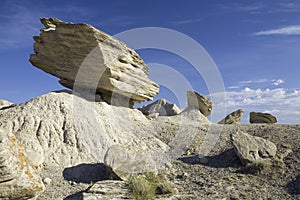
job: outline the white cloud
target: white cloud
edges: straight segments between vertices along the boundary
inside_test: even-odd
[[[265,112],[273,114],[277,117],[279,123],[293,124],[295,123],[300,124],[300,90],[289,91],[289,90],[283,88],[269,89],[252,89],[247,87],[242,90],[238,91],[229,91],[225,92],[227,99],[225,103],[220,101],[218,103],[218,96],[221,96],[221,94],[211,94],[217,100],[214,106],[214,112],[218,112],[218,108],[220,108],[224,104],[227,108],[228,112],[230,112],[239,109],[244,109],[245,113],[243,124],[247,122],[247,114],[252,111],[261,112]],[[220,120],[222,117],[220,115]]]
[[[281,79],[277,79],[279,80],[271,80],[273,81],[273,85],[278,86],[285,83],[285,81]]]
[[[269,79],[263,78],[265,79],[256,79],[252,80],[240,81],[235,85],[229,86],[228,89],[236,89],[248,87],[251,87],[255,85],[259,85],[261,87],[263,85],[268,87],[273,85],[278,86],[286,82],[282,79]]]
[[[266,79],[259,79],[257,80],[253,80],[241,81],[238,83],[243,84],[254,84],[267,82],[270,80]]]
[[[259,36],[262,35],[300,35],[300,25],[295,25],[293,26],[287,26],[282,28],[267,30],[257,32],[252,35],[255,35]]]

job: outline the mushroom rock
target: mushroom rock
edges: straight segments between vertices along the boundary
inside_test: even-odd
[[[104,100],[110,104],[127,107],[133,107],[134,102],[139,102],[151,100],[158,94],[159,88],[158,84],[150,80],[148,76],[148,68],[139,55],[133,50],[129,48],[122,42],[90,25],[82,23],[77,24],[64,22],[54,18],[42,18],[41,22],[46,28],[41,29],[40,36],[34,36],[34,50],[35,54],[30,54],[30,62],[36,67],[50,74],[59,78],[60,84],[79,93],[98,94]]]

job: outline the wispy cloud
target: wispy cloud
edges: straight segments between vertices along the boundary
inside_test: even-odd
[[[0,50],[5,50],[15,48],[19,48],[22,46],[31,45],[33,42],[32,36],[39,34],[39,30],[42,26],[39,20],[42,17],[57,17],[62,19],[63,21],[65,17],[69,17],[64,20],[78,20],[89,16],[93,16],[95,13],[92,9],[88,9],[83,7],[78,7],[70,5],[66,5],[63,7],[54,7],[46,8],[42,5],[33,5],[29,6],[20,2],[10,2],[8,1],[4,3],[5,10],[0,8],[0,21],[1,25],[0,36]]]
[[[300,25],[295,25],[293,26],[288,26],[276,29],[265,30],[254,33],[253,35],[258,35],[256,36],[265,35],[300,35]]]
[[[281,13],[285,13],[289,12],[290,13],[295,12],[299,12],[300,10],[300,5],[299,1],[295,0],[293,1],[284,1],[280,2],[272,1],[264,1],[256,2],[250,3],[252,2],[238,3],[225,3],[218,5],[218,7],[221,11],[222,12],[228,13],[237,12],[245,12],[251,14],[266,14]]]
[[[37,13],[32,12],[26,8],[15,4],[9,4],[5,14],[3,13],[0,17],[1,23],[0,38],[0,48],[6,50],[10,48],[17,48],[23,45],[26,40],[32,41],[33,33],[38,32],[39,28],[39,18]]]
[[[269,89],[252,89],[248,87],[244,89],[239,91],[229,91],[225,92],[227,98],[226,102],[214,105],[214,111],[218,112],[218,107],[225,105],[230,112],[237,109],[243,109],[247,113],[252,111],[261,112],[267,112],[275,115],[278,119],[279,123],[300,123],[300,90],[295,90],[291,91],[287,89],[283,88]],[[212,94],[213,98],[217,98],[222,94]],[[247,116],[243,117],[246,118]]]
[[[284,1],[277,3],[276,8],[272,11],[275,12],[296,12],[300,10],[300,5],[299,1],[295,0],[297,1]]]
[[[244,4],[240,3],[234,3],[230,4],[226,2],[225,4],[219,4],[218,6],[221,11],[228,13],[228,12],[232,13],[233,12],[243,12],[252,13],[256,14],[261,12],[260,11],[266,6],[261,2],[256,2],[251,4],[251,3]]]
[[[192,24],[197,23],[203,21],[203,19],[201,18],[199,19],[187,19],[175,21],[172,23],[178,25],[188,24]]]
[[[286,82],[282,79],[269,79],[263,78],[265,79],[260,79],[248,80],[240,81],[234,85],[228,87],[228,89],[238,89],[248,87],[255,87],[257,86],[262,87],[262,85],[269,87],[273,85],[274,86],[278,86],[283,84]]]

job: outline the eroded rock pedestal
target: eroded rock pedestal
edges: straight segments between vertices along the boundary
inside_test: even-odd
[[[59,82],[64,86],[71,89],[75,88],[77,93],[87,92],[99,94],[107,103],[128,107],[132,107],[134,102],[140,102],[150,100],[159,92],[159,86],[148,78],[148,68],[144,62],[136,52],[128,47],[120,41],[105,33],[98,30],[90,25],[81,23],[79,24],[68,23],[52,18],[42,18],[41,21],[45,27],[41,31],[40,36],[35,36],[34,50],[35,54],[30,55],[30,61],[33,65],[42,70],[59,78]]]

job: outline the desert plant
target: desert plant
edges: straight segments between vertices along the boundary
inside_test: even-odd
[[[158,185],[158,186],[156,190],[156,193],[159,194],[170,194],[174,193],[174,189],[171,183],[166,181],[162,182]]]
[[[138,200],[145,200],[154,199],[155,195],[158,194],[166,194],[173,193],[174,190],[171,184],[164,180],[163,182],[155,173],[151,172],[147,172],[144,174],[142,174],[131,176],[128,181],[129,188],[131,193],[132,193],[133,199]]]
[[[271,163],[266,161],[258,161],[254,162],[246,164],[242,170],[244,172],[254,174],[261,174],[264,170],[268,169],[271,165]]]
[[[157,187],[159,182],[157,177],[154,173],[150,172],[149,173],[138,175],[133,176],[129,178],[128,182],[129,186],[129,188],[135,200],[141,200],[152,199],[155,195]]]

